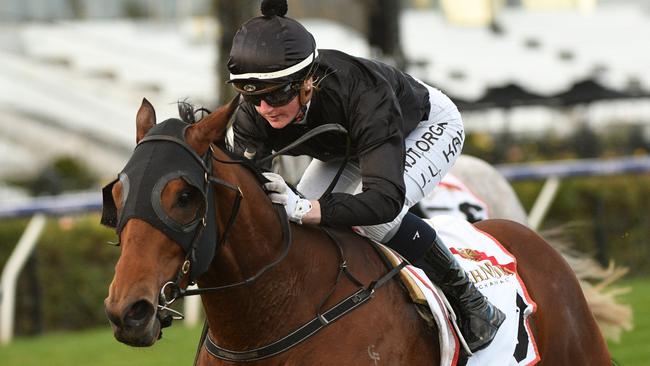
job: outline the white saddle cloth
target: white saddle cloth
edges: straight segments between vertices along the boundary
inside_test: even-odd
[[[490,302],[506,314],[506,319],[489,347],[475,353],[467,362],[467,366],[498,366],[533,365],[539,362],[540,358],[529,324],[529,316],[535,312],[536,304],[529,296],[523,283],[516,271],[516,259],[491,236],[478,230],[464,220],[450,216],[438,216],[429,220],[461,265],[467,272],[470,279],[481,292],[489,298]],[[441,291],[432,285],[422,270],[412,266],[406,268],[425,295],[440,331],[439,336],[441,355],[440,366],[456,366],[459,360],[461,342],[452,326],[451,316]]]

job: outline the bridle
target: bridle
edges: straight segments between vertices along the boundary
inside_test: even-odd
[[[214,242],[213,255],[226,241],[234,225],[244,196],[239,187],[216,177],[212,173],[213,163],[242,165],[248,168],[261,183],[266,181],[259,169],[246,159],[221,160],[215,156],[214,150],[215,146],[211,144],[203,157],[199,156],[182,137],[188,125],[181,132],[175,130],[176,135],[160,134],[153,133],[144,137],[137,145],[167,142],[182,147],[200,167],[203,176],[201,191],[207,204],[198,224],[194,226],[189,245],[178,243],[185,251],[185,257],[174,279],[167,282],[160,288],[156,315],[160,322],[162,328],[170,326],[173,319],[183,319],[183,314],[169,307],[175,300],[183,297],[234,288],[251,284],[286,258],[291,248],[292,239],[290,226],[284,206],[278,204],[274,205],[281,221],[283,240],[283,249],[277,258],[260,269],[253,275],[239,282],[213,287],[190,289],[181,287],[182,280],[189,275],[188,286],[194,284],[197,277],[205,271],[205,258],[197,258],[196,254],[205,243],[204,233],[216,232],[216,238]],[[339,270],[334,285],[319,304],[316,316],[310,321],[286,336],[265,346],[251,350],[241,351],[229,350],[219,346],[211,339],[205,326],[203,336],[203,345],[209,353],[218,358],[232,362],[251,361],[267,358],[283,352],[302,342],[333,322],[369,300],[377,289],[398,274],[406,263],[392,269],[366,286],[349,272],[340,242],[328,228],[320,227],[337,247],[339,258]],[[216,208],[214,204],[214,186],[219,186],[235,192],[235,198],[228,220],[221,235],[217,232]],[[334,292],[343,274],[358,287],[358,291],[325,311],[321,309]],[[293,143],[265,159],[270,159],[289,150],[320,133],[331,131],[347,132],[341,125],[323,125],[307,133]],[[119,232],[126,222],[124,217],[118,218],[105,210],[101,221],[109,226],[115,225]],[[349,137],[345,158],[335,178],[324,194],[330,193],[348,161],[350,147]],[[158,227],[167,230],[162,222],[156,222]],[[104,188],[105,193],[115,182]],[[198,176],[196,170],[191,176]],[[196,271],[197,261],[200,271]],[[213,258],[207,258],[210,263]]]
[[[235,283],[213,287],[199,288],[192,289],[182,288],[181,281],[187,274],[192,266],[191,253],[195,252],[197,240],[203,230],[217,230],[217,227],[211,227],[215,220],[209,221],[207,217],[209,210],[205,210],[201,225],[197,226],[192,246],[192,250],[188,252],[174,281],[167,281],[160,290],[159,297],[158,310],[168,311],[172,315],[164,316],[159,314],[161,325],[170,326],[172,319],[179,320],[184,318],[183,314],[169,307],[173,302],[179,298],[238,287],[247,285],[253,282],[266,272],[278,264],[288,255],[292,240],[289,220],[283,206],[278,204],[273,204],[280,218],[283,236],[283,249],[281,253],[275,260],[261,268],[258,272],[246,279]],[[224,244],[236,219],[243,196],[240,188],[212,175],[212,160],[224,164],[235,164],[242,165],[248,168],[260,182],[267,182],[265,178],[251,161],[242,159],[222,160],[216,157],[214,153],[214,147],[212,143],[204,158],[200,158],[184,141],[166,136],[153,136],[144,138],[148,141],[171,141],[184,147],[186,151],[193,155],[204,173],[206,185],[213,184],[222,186],[236,193],[232,211],[221,238],[217,233],[218,242],[215,252]],[[326,132],[333,131],[347,134],[347,129],[337,124],[327,124],[313,129],[292,143],[259,162],[262,164],[292,149],[317,135]],[[333,190],[348,160],[351,142],[347,136],[346,155],[335,177],[323,195],[327,194]],[[214,202],[213,196],[208,195],[208,205]],[[207,192],[214,192],[210,189],[206,189]]]
[[[292,238],[286,211],[282,205],[273,204],[280,218],[283,236],[283,249],[279,256],[274,260],[260,269],[253,275],[241,281],[220,286],[190,289],[181,287],[181,281],[188,274],[193,262],[192,254],[195,250],[198,239],[193,241],[192,250],[188,252],[174,280],[166,282],[160,290],[159,297],[158,310],[165,310],[173,314],[171,317],[158,315],[163,327],[171,325],[171,319],[183,319],[183,314],[169,307],[175,300],[187,296],[199,295],[204,293],[218,291],[247,285],[255,281],[266,272],[281,262],[288,254],[291,246]],[[206,186],[211,184],[223,187],[235,192],[235,197],[231,212],[222,235],[217,234],[217,240],[215,252],[226,242],[236,219],[244,195],[239,187],[218,178],[212,175],[212,160],[224,164],[238,164],[250,167],[260,181],[266,179],[245,160],[221,160],[214,155],[214,145],[211,145],[200,165],[204,172]],[[209,210],[205,210],[204,215],[201,219],[201,225],[197,226],[194,237],[199,238],[202,230],[218,230],[215,224],[215,220],[208,220],[208,214]],[[208,204],[214,204],[213,189],[209,189]],[[190,280],[188,286],[195,282],[195,278]]]

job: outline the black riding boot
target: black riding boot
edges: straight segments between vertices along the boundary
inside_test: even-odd
[[[436,235],[433,246],[418,260],[413,265],[422,269],[433,282],[440,287],[459,313],[459,327],[471,351],[475,352],[488,346],[495,336],[500,326],[505,319],[505,314],[487,300],[476,288],[460,265],[438,236]]]

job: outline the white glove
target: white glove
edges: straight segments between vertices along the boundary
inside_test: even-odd
[[[297,223],[302,224],[302,218],[313,208],[309,200],[301,198],[289,187],[281,176],[270,172],[262,173],[270,182],[264,184],[265,189],[269,192],[269,198],[275,203],[284,205],[286,211],[288,216],[289,220]]]

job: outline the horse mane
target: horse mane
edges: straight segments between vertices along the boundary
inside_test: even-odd
[[[264,177],[263,173],[271,171],[257,164],[253,160],[249,159],[242,155],[234,151],[227,145],[225,141],[219,141],[217,142],[213,142],[213,145],[220,149],[223,153],[227,155],[230,161],[221,161],[219,162],[230,164],[237,164],[241,165],[249,170],[257,179],[261,183],[268,182],[268,178]]]
[[[257,164],[251,159],[249,159],[243,155],[236,152],[232,147],[227,144],[226,139],[213,142],[213,144],[226,154],[232,161],[227,163],[236,163],[241,165],[248,169],[256,178],[261,185],[269,181],[268,180],[262,173],[273,171],[263,166]],[[178,110],[180,119],[188,124],[192,124],[196,123],[206,116],[213,112],[204,107],[197,107],[186,98],[177,101]],[[286,182],[291,189],[298,194],[301,194],[293,184]]]
[[[198,107],[191,103],[187,97],[186,98],[180,99],[176,102],[179,115],[179,118],[184,122],[189,124],[193,124],[202,119],[211,113],[212,111],[204,107]]]

